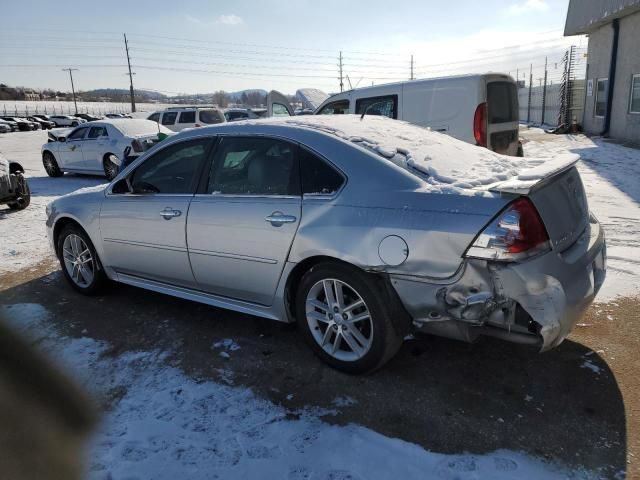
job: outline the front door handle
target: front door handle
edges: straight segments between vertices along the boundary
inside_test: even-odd
[[[265,218],[265,221],[270,223],[274,226],[280,226],[285,223],[295,223],[297,219],[294,215],[286,215],[278,211],[279,212],[274,212],[270,215]]]
[[[160,214],[165,220],[169,220],[174,217],[178,217],[181,216],[182,211],[169,208],[171,207],[166,207],[165,209],[160,212]]]

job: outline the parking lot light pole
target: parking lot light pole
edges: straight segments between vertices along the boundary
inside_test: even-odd
[[[131,108],[132,112],[136,112],[135,100],[134,96],[133,77],[134,73],[132,73],[129,52],[127,39],[126,34],[122,34],[124,35],[124,39],[127,58],[128,68],[128,73],[130,80],[130,92]]]
[[[70,76],[72,91],[73,99],[74,103],[75,113],[76,115],[78,112],[76,98],[72,74],[72,71],[77,71],[80,69],[74,68],[67,68],[65,69],[61,69],[64,71],[68,71]]]

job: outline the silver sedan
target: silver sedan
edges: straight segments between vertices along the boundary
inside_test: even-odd
[[[182,132],[146,152],[106,186],[85,189],[53,201],[46,210],[49,239],[69,283],[80,293],[95,294],[107,279],[216,306],[285,322],[296,322],[314,352],[331,366],[353,374],[375,370],[394,356],[408,332],[419,331],[471,342],[484,334],[545,349],[557,346],[581,317],[604,281],[606,260],[604,232],[590,212],[574,156],[546,162],[506,157],[406,123],[377,117],[342,116],[329,118],[307,117],[231,123]]]

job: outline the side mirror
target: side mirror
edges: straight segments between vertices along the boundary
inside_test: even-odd
[[[128,183],[126,178],[122,178],[113,185],[112,192],[114,194],[122,194],[129,193],[130,191]]]
[[[66,137],[57,137],[58,142],[66,142]]]

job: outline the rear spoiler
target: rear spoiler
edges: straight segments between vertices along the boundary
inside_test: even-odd
[[[520,195],[526,195],[541,187],[555,176],[572,168],[579,161],[580,156],[576,154],[564,154],[551,159],[541,159],[540,164],[530,169],[524,171],[517,176],[505,181],[499,182],[490,186],[488,191],[500,193],[508,193]]]

